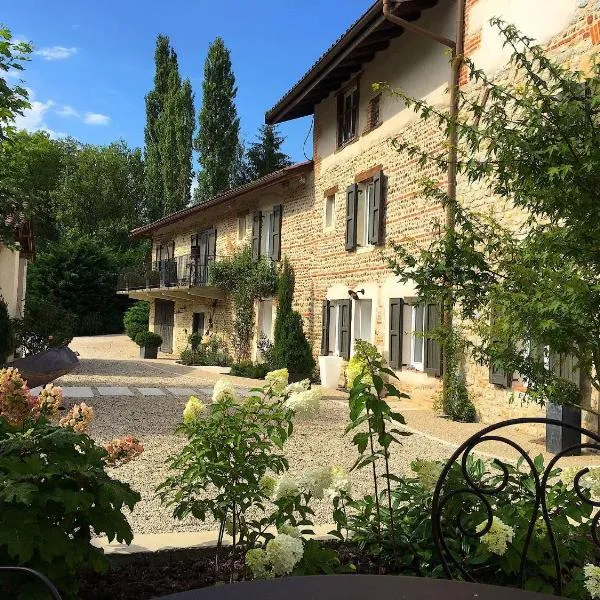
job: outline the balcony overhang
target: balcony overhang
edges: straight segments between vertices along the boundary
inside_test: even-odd
[[[227,293],[222,288],[205,286],[194,286],[190,287],[180,286],[178,287],[165,287],[138,289],[122,290],[117,291],[118,295],[128,296],[133,299],[146,301],[154,299],[160,299],[176,301],[192,301],[196,298],[217,299],[224,299]]]

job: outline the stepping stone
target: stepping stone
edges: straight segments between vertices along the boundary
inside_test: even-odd
[[[30,392],[32,395],[37,397],[43,388],[42,386],[38,386],[30,390]]]
[[[170,393],[176,396],[187,396],[196,395],[196,391],[190,388],[184,388],[186,387],[180,388],[169,387],[167,388],[166,388]]]
[[[139,393],[144,396],[165,396],[166,392],[163,390],[159,388],[146,387],[142,387],[140,388],[136,388]]]
[[[110,386],[106,387],[97,387],[98,390],[101,396],[132,396],[135,394],[127,387],[113,387]]]
[[[202,388],[198,388],[199,393],[203,395],[205,395],[211,397],[213,392],[213,388],[209,387],[204,387]]]
[[[63,393],[64,397],[69,398],[90,398],[95,397],[91,387],[63,387]]]

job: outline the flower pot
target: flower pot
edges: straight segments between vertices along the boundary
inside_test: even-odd
[[[339,382],[343,360],[340,356],[319,356],[319,364],[321,384],[322,387],[330,389],[337,389]]]
[[[157,357],[158,347],[152,346],[140,346],[140,358],[145,359],[156,359]]]
[[[557,454],[570,447],[575,446],[581,443],[581,435],[579,431],[557,425],[549,424],[546,427],[546,448],[549,453]],[[581,408],[575,406],[554,404],[549,402],[546,408],[546,415],[548,419],[557,420],[576,427],[581,427]],[[581,449],[577,449],[569,453],[571,455],[581,455]]]

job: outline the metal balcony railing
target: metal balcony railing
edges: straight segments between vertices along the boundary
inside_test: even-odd
[[[170,259],[130,268],[119,274],[117,286],[117,291],[130,291],[155,288],[207,286],[209,282],[209,274],[210,266],[218,257],[200,257],[193,255],[185,255]]]

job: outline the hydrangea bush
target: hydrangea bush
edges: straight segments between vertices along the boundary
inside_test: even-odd
[[[134,536],[123,512],[124,507],[132,510],[141,497],[129,485],[111,477],[106,467],[123,465],[144,450],[138,440],[130,436],[113,440],[102,448],[85,432],[94,411],[84,403],[74,405],[59,419],[63,401],[61,388],[47,384],[36,397],[32,394],[17,369],[0,369],[0,564],[19,564],[39,570],[55,583],[65,598],[75,598],[78,587],[78,571],[83,568],[101,570],[108,566],[102,550],[90,544],[93,535],[105,535],[110,539],[129,544]],[[34,582],[26,584],[20,579],[6,580],[8,598],[47,598]]]

